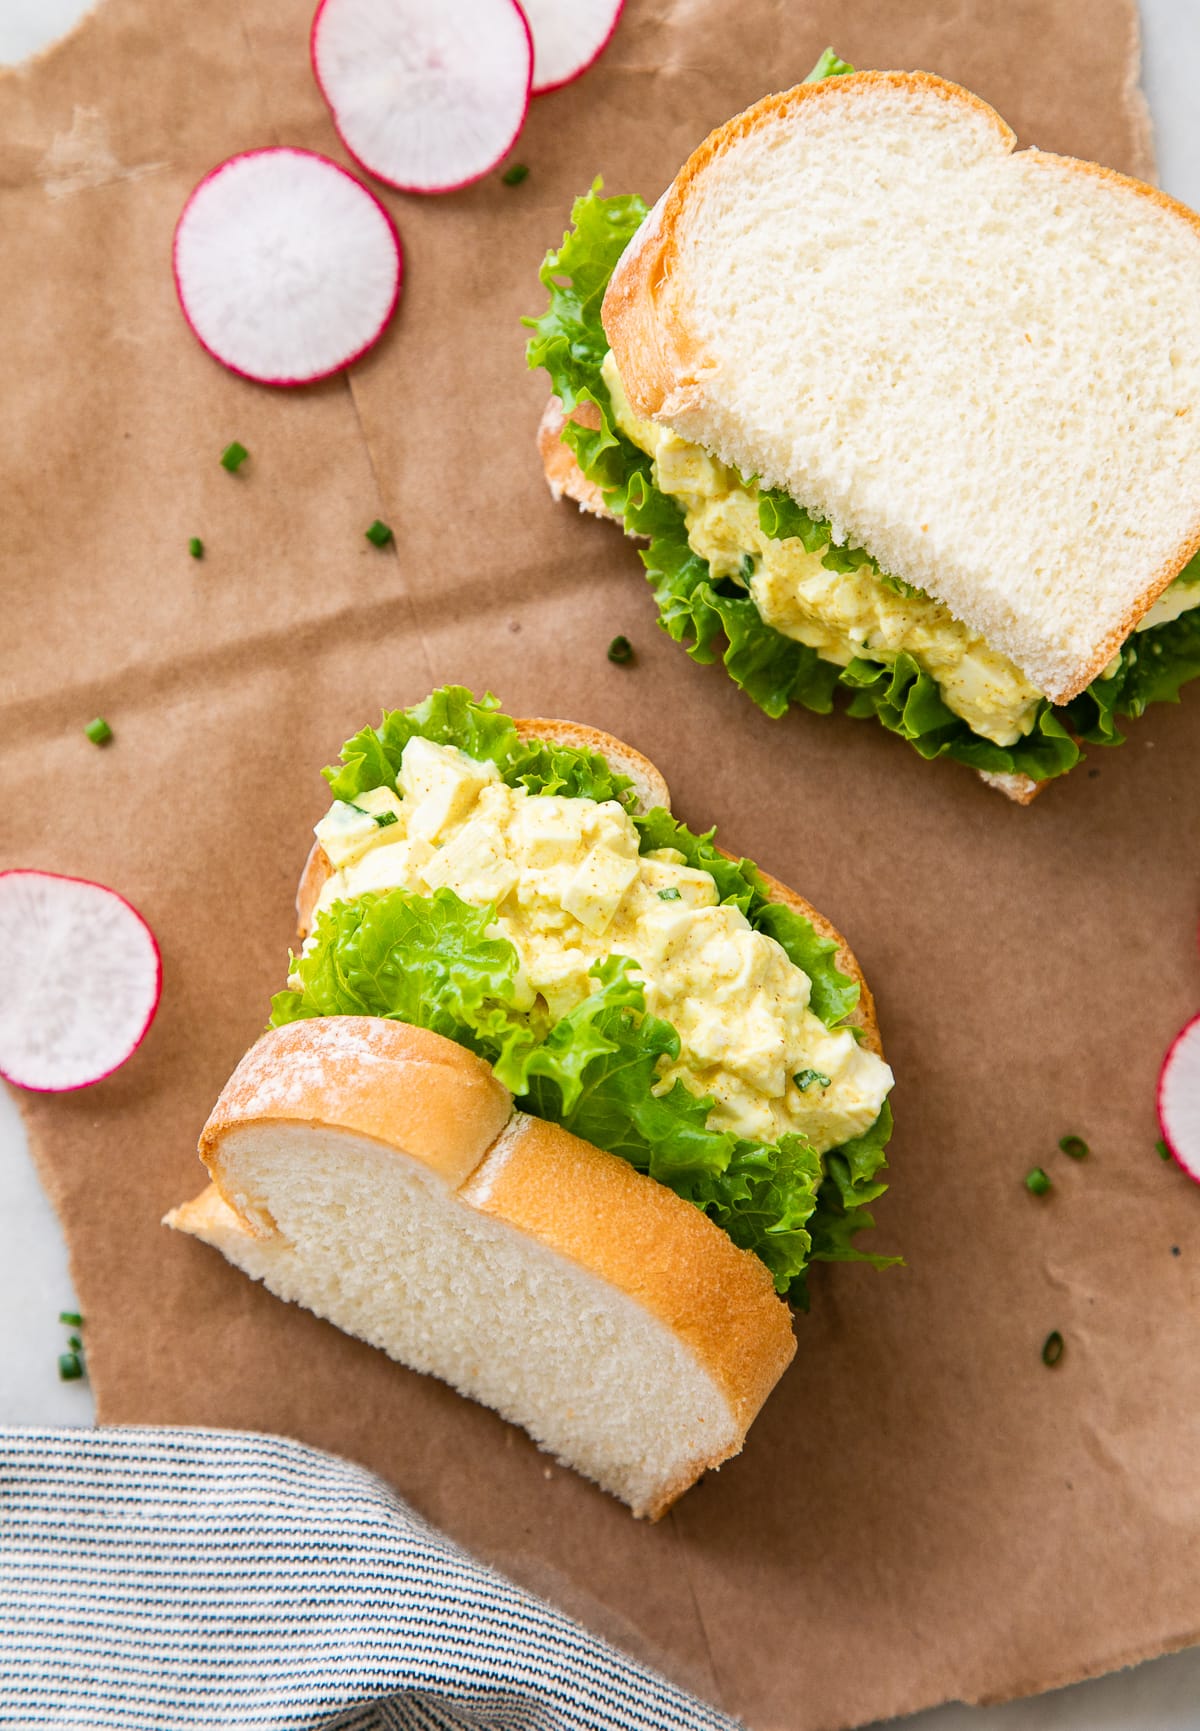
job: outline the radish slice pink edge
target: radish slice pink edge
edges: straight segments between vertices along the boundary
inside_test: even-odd
[[[257,382],[283,386],[305,385],[345,369],[369,350],[383,334],[398,304],[403,272],[402,248],[394,223],[381,202],[343,167],[316,153],[285,147],[244,152],[218,165],[194,188],[176,225],[173,254],[176,289],[185,318],[203,347],[231,371]]]
[[[543,95],[572,83],[594,64],[610,41],[624,8],[624,0],[521,0],[532,34],[534,46],[533,96]]]
[[[400,190],[426,194],[450,192],[478,180],[501,162],[517,139],[528,109],[533,67],[533,43],[523,10],[512,0],[321,0],[312,23],[311,46],[313,70],[346,151],[367,171]]]
[[[1193,1181],[1200,1183],[1200,1014],[1190,1020],[1176,1037],[1167,1053],[1159,1075],[1157,1094],[1158,1114],[1164,1140],[1176,1162]]]
[[[95,1084],[121,1066],[141,1044],[153,1022],[162,991],[162,965],[158,944],[142,916],[118,893],[95,882],[41,871],[20,869],[0,872],[0,951],[5,957],[4,991],[0,996],[0,1076],[28,1091],[61,1092]]]

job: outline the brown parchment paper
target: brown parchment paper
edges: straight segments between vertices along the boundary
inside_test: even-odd
[[[955,1696],[974,1700],[1040,1689],[1196,1639],[1200,1631],[1196,1316],[1200,1197],[1154,1154],[1153,1078],[1167,1040],[1200,998],[1195,942],[1199,701],[1152,712],[1127,743],[1020,811],[951,764],[927,765],[875,726],[800,713],[775,724],[660,634],[635,554],[615,530],[550,503],[532,447],[545,382],[524,372],[519,314],[541,307],[535,267],[591,176],[654,197],[705,132],[750,100],[802,77],[827,41],[858,65],[925,67],[975,87],[1033,144],[1149,172],[1132,0],[927,1],[632,0],[609,52],[581,83],[535,103],[516,153],[532,174],[432,201],[388,195],[408,251],[399,321],[350,380],[284,394],[238,382],[201,352],[178,316],[168,267],[172,227],[189,187],[217,160],[241,148],[287,140],[342,155],[307,66],[308,0],[105,0],[74,36],[38,64],[0,80],[1,864],[36,864],[113,883],[146,912],[163,945],[166,991],[152,1036],[128,1067],[93,1091],[23,1102],[40,1169],[68,1230],[101,1420],[263,1428],[365,1461],[467,1546],[763,1731],[843,1727]],[[849,934],[878,996],[899,1124],[877,1246],[906,1254],[905,1271],[818,1270],[797,1359],[738,1459],[647,1528],[487,1412],[265,1294],[205,1249],[159,1227],[163,1211],[200,1187],[195,1135],[283,976],[295,879],[324,800],[318,769],[361,722],[448,679],[496,689],[512,712],[572,716],[626,736],[664,768],[680,810],[803,891]],[[1053,1170],[1054,1194],[1035,1202],[1021,1184],[1034,1162]],[[633,668],[611,667],[603,650],[618,630],[637,646]],[[1054,1152],[1062,1132],[1085,1135],[1093,1154],[1077,1166]],[[216,458],[235,436],[253,455],[235,477]],[[97,752],[81,728],[100,712],[117,737]],[[362,539],[377,514],[397,529],[384,553]],[[1068,1345],[1053,1373],[1038,1355],[1054,1327]]]

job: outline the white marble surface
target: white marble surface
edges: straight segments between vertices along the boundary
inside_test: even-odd
[[[59,1311],[75,1309],[65,1249],[54,1213],[36,1178],[14,1102],[0,1089],[0,1315],[9,1323],[0,1335],[0,1424],[88,1424],[93,1414],[87,1383],[60,1383],[56,1363],[67,1333],[57,1321]],[[1033,1699],[984,1709],[951,1704],[906,1721],[910,1731],[1196,1731],[1200,1724],[1200,1647],[1108,1677]],[[1200,199],[1200,0],[1142,0],[1146,89],[1156,127],[1160,181],[1166,190],[1197,207]],[[0,0],[0,64],[15,64],[50,43],[89,7],[80,0]],[[1087,0],[1080,0],[1080,28],[1086,28]]]

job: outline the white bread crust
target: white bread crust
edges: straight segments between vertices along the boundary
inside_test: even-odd
[[[745,473],[755,472],[832,522],[836,538],[864,545],[889,570],[940,599],[1059,704],[1093,680],[1200,544],[1200,217],[1155,189],[1091,163],[1015,147],[1015,136],[995,111],[969,92],[926,73],[853,74],[769,96],[710,135],[684,166],[620,260],[604,300],[603,321],[631,404],[637,414],[669,425]],[[817,221],[814,197],[829,162],[811,140],[863,141],[878,123],[912,151],[911,179],[937,168],[930,185],[947,186],[971,171],[1022,206],[1027,222],[1012,222],[1006,268],[991,275],[957,272],[964,308],[973,295],[999,310],[963,362],[951,413],[970,414],[972,392],[986,400],[972,427],[996,441],[986,462],[959,470],[944,396],[921,398],[922,358],[946,349],[946,324],[912,314],[907,396],[884,388],[896,362],[881,330],[874,387],[857,371],[854,402],[841,402],[837,366],[805,366],[803,344],[820,341],[797,314],[798,335],[781,354],[743,326],[718,297],[753,292],[720,268],[722,236],[738,232],[737,199],[770,178],[772,156],[790,146],[813,153],[815,183],[788,182],[797,224],[796,256],[757,265],[759,235],[747,218],[739,234],[764,283],[786,279],[788,264],[854,235],[861,200],[849,193]],[[1001,317],[1008,280],[1032,256],[1046,280],[1023,313],[1044,349],[1010,354]],[[1075,412],[1048,413],[1059,372],[1070,390],[1087,355],[1075,340],[1106,345],[1113,360],[1081,383]],[[788,380],[790,409],[776,414],[753,378],[754,354]],[[1053,219],[1063,211],[1084,237],[1060,264]],[[1152,370],[1139,361],[1150,352],[1162,363],[1133,411],[1125,399]],[[856,326],[858,349],[871,349],[870,297]],[[874,271],[885,272],[890,242],[879,239]],[[896,280],[892,304],[902,306],[911,282]],[[1041,225],[1046,243],[1031,248],[1028,227]],[[936,263],[942,240],[931,234],[925,256]],[[854,289],[838,301],[854,322]],[[1007,506],[992,508],[1002,473]],[[934,158],[954,155],[953,173]],[[825,415],[826,435],[811,433]]]

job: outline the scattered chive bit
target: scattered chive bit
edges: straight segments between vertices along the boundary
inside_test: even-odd
[[[748,554],[742,556],[740,563],[740,576],[743,582],[747,584],[754,575],[755,565],[753,557]]]
[[[59,1320],[61,1324],[71,1329],[67,1342],[68,1350],[58,1356],[58,1373],[61,1381],[79,1380],[86,1375],[83,1341],[79,1331],[83,1325],[82,1315],[77,1312],[59,1312]]]
[[[822,1088],[831,1086],[831,1078],[818,1070],[811,1068],[805,1068],[795,1074],[793,1080],[798,1089],[802,1092],[806,1091],[808,1087],[814,1084]]]
[[[681,892],[678,887],[671,886],[658,891],[658,898],[667,901],[674,901],[682,899]]]
[[[1155,1144],[1156,1150],[1161,1160],[1165,1161],[1169,1161],[1172,1157],[1170,1149],[1165,1140],[1160,1138]]]
[[[376,518],[364,533],[366,537],[376,548],[381,548],[388,544],[394,538],[392,529],[380,520]]]
[[[1043,1364],[1049,1367],[1057,1365],[1063,1356],[1065,1345],[1062,1333],[1056,1330],[1050,1333],[1043,1344],[1041,1355]]]
[[[235,440],[226,447],[220,458],[221,466],[231,473],[236,472],[247,458],[249,454],[248,450],[240,442]]]
[[[1081,1160],[1087,1157],[1090,1151],[1087,1143],[1082,1138],[1072,1135],[1068,1135],[1061,1138],[1058,1145],[1061,1151],[1069,1157],[1075,1160]]]
[[[623,665],[632,662],[634,655],[633,647],[628,638],[623,635],[618,635],[612,639],[607,650],[607,657],[609,661],[619,665]]]
[[[1034,1167],[1026,1176],[1024,1181],[1027,1189],[1034,1195],[1045,1195],[1051,1188],[1051,1180],[1042,1167]]]
[[[101,717],[97,717],[86,725],[84,731],[87,738],[93,743],[99,746],[106,744],[113,738],[113,731],[105,719]]]
[[[204,545],[202,541],[199,537],[193,536],[188,540],[188,551],[191,557],[198,560],[204,557]]]
[[[514,163],[507,168],[501,176],[503,184],[507,186],[516,186],[525,180],[530,172],[529,167],[522,163]]]
[[[374,814],[374,821],[377,827],[384,828],[398,823],[398,814],[390,811]]]

